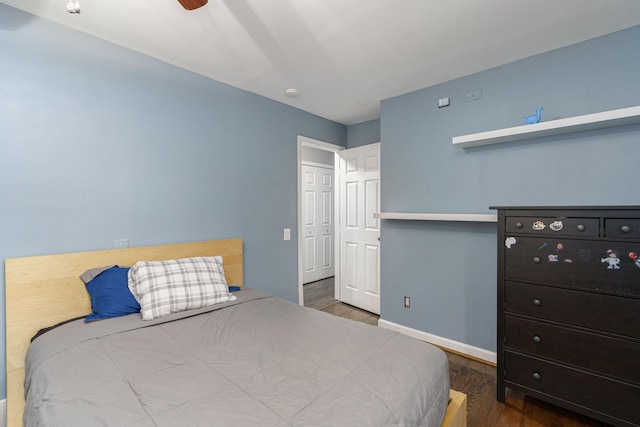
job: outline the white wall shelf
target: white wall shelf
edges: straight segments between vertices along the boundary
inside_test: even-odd
[[[452,141],[453,145],[466,148],[542,137],[596,129],[640,123],[640,106],[626,108],[579,116],[527,125],[453,137]]]
[[[447,221],[470,222],[497,222],[497,214],[462,214],[440,213],[404,213],[382,212],[380,213],[374,213],[373,218],[399,220],[411,220],[434,221]]]

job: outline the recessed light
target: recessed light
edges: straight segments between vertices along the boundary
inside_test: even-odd
[[[299,95],[299,90],[294,88],[289,88],[284,91],[286,96],[291,98],[296,97]]]

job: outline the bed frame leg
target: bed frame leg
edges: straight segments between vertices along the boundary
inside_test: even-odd
[[[441,427],[467,427],[467,398],[466,394],[450,389],[450,400],[446,410],[444,419]]]

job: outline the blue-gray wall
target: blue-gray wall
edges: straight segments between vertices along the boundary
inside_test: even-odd
[[[283,228],[290,227],[297,236],[297,135],[301,135],[346,146],[346,127],[256,95],[223,84],[21,12],[0,3],[0,258],[112,248],[116,239],[127,238],[133,246],[236,237],[244,238],[245,262],[245,284],[297,302],[297,249],[295,240],[282,241]],[[0,292],[0,330],[4,332],[4,292]],[[4,370],[0,370],[0,399],[5,397]],[[0,366],[4,366],[4,339],[0,339]],[[4,266],[2,262],[2,285],[4,289]]]
[[[533,113],[538,106],[543,106],[543,121],[640,105],[640,26],[624,31],[523,60],[384,101],[381,106],[381,211],[394,212],[486,213],[495,205],[640,205],[640,125],[636,125],[467,149],[452,146],[451,138],[455,136],[520,125],[522,116]],[[490,351],[495,351],[496,289],[496,224],[383,220],[381,235],[381,313],[383,319]],[[481,99],[466,103],[465,94],[480,89]],[[452,105],[438,110],[437,101],[448,96]],[[402,308],[404,295],[411,296],[411,309]]]
[[[347,126],[347,148],[353,148],[374,143],[380,142],[380,119],[372,120]]]

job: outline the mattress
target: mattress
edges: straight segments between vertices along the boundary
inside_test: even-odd
[[[72,321],[40,335],[30,345],[26,359],[24,425],[29,426],[116,426],[155,427],[203,426],[441,426],[449,394],[448,362],[444,353],[438,348],[395,332],[306,308],[246,287],[236,294],[238,300],[146,321],[136,314],[85,324],[82,320]]]

